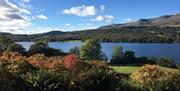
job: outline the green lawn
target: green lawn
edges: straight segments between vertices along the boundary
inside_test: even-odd
[[[141,67],[137,66],[112,66],[113,69],[117,72],[126,74],[130,74],[135,71],[139,69]],[[178,72],[178,69],[167,68],[165,67],[160,67],[161,69],[166,70],[173,71],[174,72]]]

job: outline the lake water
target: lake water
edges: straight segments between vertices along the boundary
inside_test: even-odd
[[[176,62],[176,63],[180,64],[180,44],[168,44],[152,43],[101,43],[102,49],[102,50],[108,58],[110,61],[113,52],[113,48],[116,46],[123,46],[123,50],[125,51],[127,50],[131,50],[135,52],[137,57],[144,56],[157,57],[155,58],[166,56],[164,57],[169,57],[173,58]],[[81,42],[51,42],[50,41],[49,46],[57,49],[61,49],[65,52],[66,52],[70,51],[68,50],[76,46],[79,47],[83,43]],[[17,42],[20,44],[28,50],[29,48],[33,43],[34,42]]]

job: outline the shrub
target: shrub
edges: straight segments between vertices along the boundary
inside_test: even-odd
[[[117,82],[118,81],[115,74],[111,70],[109,67],[110,66],[107,66],[105,62],[99,61],[101,62],[97,61],[96,62],[94,61],[90,61],[90,62],[82,64],[82,65],[86,64],[88,66],[82,66],[80,70],[76,71],[74,71],[70,74],[72,75],[70,79],[70,86],[69,84],[70,89],[68,90],[73,91],[71,90],[80,91],[113,91],[114,89],[114,87],[113,87]]]
[[[170,68],[175,67],[175,64],[173,59],[166,57],[162,57],[158,59],[157,64],[161,66],[168,67],[172,67]]]
[[[9,52],[17,52],[23,55],[27,55],[27,53],[25,49],[26,48],[24,48],[19,44],[13,43],[8,46],[6,51]]]
[[[58,79],[58,75],[56,74],[49,73],[48,71],[40,69],[41,70],[27,72],[26,74],[21,74],[20,76],[23,81],[24,81],[25,89],[24,91],[57,91],[57,90],[60,85],[60,81],[56,79]]]
[[[179,77],[180,75],[178,74],[163,70],[161,70],[158,66],[154,65],[148,65],[144,66],[140,69],[132,73],[130,77],[133,81],[141,87],[143,87],[147,88],[151,91],[178,91],[180,88],[180,77]]]
[[[31,70],[33,70],[37,69],[26,61],[24,60],[22,61],[18,61],[20,62],[15,61],[14,60],[11,64],[7,65],[7,68],[9,72],[15,75],[19,75],[20,74],[25,73]]]
[[[64,64],[65,68],[70,69],[68,70],[72,70],[76,68],[78,63],[79,63],[79,59],[77,58],[75,54],[70,54],[66,56],[65,55],[63,62],[64,60]]]
[[[70,55],[71,54],[74,54],[79,57],[80,55],[80,51],[79,47],[75,47],[69,50]]]
[[[17,79],[17,78],[6,70],[2,65],[2,64],[1,62],[0,69],[0,85],[1,83],[0,87],[0,91],[20,91],[21,87],[20,83],[19,85],[20,81],[18,80]]]
[[[138,57],[137,59],[136,57],[136,62],[134,62],[140,65],[149,64],[156,64],[157,59],[152,57]]]
[[[26,59],[27,58],[23,56],[19,53],[15,52],[4,52],[0,57],[0,59],[4,62],[2,63],[10,64],[15,61],[20,62],[18,61],[22,61]]]
[[[55,69],[60,65],[62,65],[63,59],[63,58],[59,56],[55,57],[46,57],[42,54],[37,54],[32,56],[28,58],[27,57],[27,61],[34,66],[40,68],[51,69]]]
[[[4,52],[11,43],[13,43],[15,42],[10,39],[9,38],[0,36],[0,53]]]

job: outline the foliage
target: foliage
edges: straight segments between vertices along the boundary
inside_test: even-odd
[[[38,54],[31,56],[28,58],[27,59],[28,62],[36,67],[41,68],[50,69],[54,69],[58,67],[60,64],[61,66],[63,62],[63,58],[59,56],[60,57],[46,57],[42,54]]]
[[[112,64],[119,64],[123,57],[123,51],[121,50],[123,50],[122,46],[117,46],[115,47],[114,48],[114,49],[111,61]]]
[[[20,81],[18,80],[17,79],[15,76],[6,70],[2,62],[0,60],[0,82],[1,86],[0,84],[0,90],[3,91],[18,91],[16,90],[20,91],[21,87],[19,84],[20,84]]]
[[[29,52],[30,55],[39,54],[44,54],[46,56],[54,56],[61,55],[65,55],[65,53],[60,50],[52,48],[50,48],[47,42],[37,42],[32,45],[31,46],[28,52]]]
[[[166,57],[162,57],[158,59],[157,64],[161,66],[168,67],[175,67],[175,64],[173,59]]]
[[[76,56],[75,54],[70,54],[66,56],[63,58],[63,60],[65,68],[70,69],[68,70],[72,70],[76,68],[79,62],[79,60]]]
[[[31,55],[41,53],[39,54],[43,53],[41,54],[46,54],[46,49],[48,49],[48,43],[44,42],[38,42],[34,43],[34,44],[30,46],[29,51],[29,52]]]
[[[162,70],[157,66],[155,65],[147,65],[145,66],[144,66],[140,69],[132,73],[131,76],[130,76],[133,81],[141,87],[143,87],[147,88],[151,91],[173,91],[171,90],[178,91],[180,88],[180,79],[179,74],[168,71]]]
[[[53,75],[47,71],[41,69],[41,70],[27,72],[26,74],[21,74],[20,76],[21,78],[24,82],[26,91],[55,91],[57,90],[59,85],[60,85],[60,82],[57,81],[58,75],[54,74]]]
[[[100,43],[97,42],[97,41],[90,39],[88,41],[87,39],[85,43],[81,45],[80,50],[80,59],[87,60],[97,60],[101,58],[101,54],[100,56],[101,52],[101,47]]]
[[[129,62],[126,63],[130,62],[133,62],[134,61],[136,57],[135,56],[135,52],[134,52],[130,50],[126,51],[125,50],[124,56],[125,60]]]
[[[180,32],[179,34],[180,27],[159,26],[158,26],[126,26],[128,27],[114,28],[107,29],[103,29],[97,28],[99,29],[93,29],[85,31],[81,31],[65,32],[63,34],[57,35],[56,31],[54,36],[54,34],[44,34],[26,35],[15,35],[9,34],[5,35],[0,33],[0,36],[6,36],[10,38],[15,41],[37,41],[41,40],[56,41],[62,41],[75,40],[79,40],[83,41],[87,39],[99,39],[100,42],[118,42],[141,43],[172,43],[177,42],[175,43],[180,43]]]
[[[9,45],[6,50],[8,52],[17,52],[22,54],[23,55],[27,55],[25,48],[22,47],[22,45],[15,43],[13,43]]]
[[[14,61],[20,62],[18,61],[22,61],[27,57],[22,56],[20,53],[14,52],[5,52],[1,54],[3,55],[0,56],[0,59],[2,59],[3,63],[10,64]]]
[[[4,52],[11,43],[14,43],[12,40],[6,37],[4,37],[0,36],[0,53]]]
[[[69,53],[70,53],[74,54],[79,57],[80,55],[80,51],[79,47],[75,47],[71,49],[70,48]]]

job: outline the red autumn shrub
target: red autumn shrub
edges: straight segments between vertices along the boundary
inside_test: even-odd
[[[41,54],[37,54],[32,56],[27,59],[30,64],[34,66],[48,69],[54,69],[58,66],[62,64],[62,57],[45,57],[45,56]]]
[[[75,54],[70,54],[64,57],[64,64],[65,68],[66,68],[70,70],[71,70],[75,69],[77,65],[79,62],[79,60]]]

